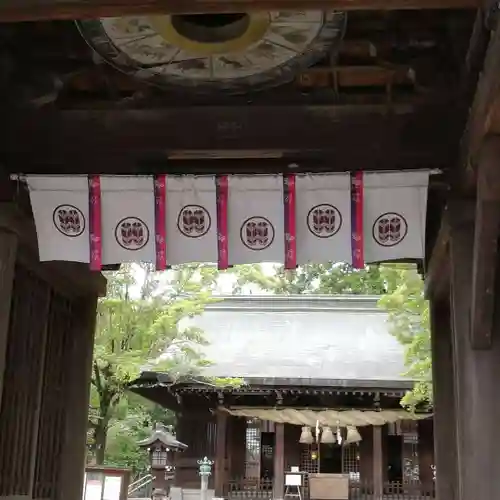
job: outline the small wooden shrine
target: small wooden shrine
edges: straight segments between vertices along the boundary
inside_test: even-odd
[[[284,472],[296,466],[308,476],[327,474],[343,474],[347,476],[351,492],[361,494],[379,491],[428,495],[433,493],[433,443],[432,418],[425,414],[409,415],[400,407],[400,399],[413,382],[403,377],[404,367],[402,346],[388,333],[387,314],[377,308],[377,297],[249,296],[226,298],[220,302],[209,305],[203,314],[192,321],[204,331],[209,344],[203,351],[214,364],[207,369],[206,375],[242,377],[243,384],[236,388],[217,387],[200,379],[169,383],[168,374],[145,372],[132,385],[132,390],[177,412],[177,436],[189,446],[176,464],[175,487],[190,491],[199,487],[197,460],[206,455],[215,461],[214,475],[210,485],[216,498],[244,495],[248,490],[283,499]]]

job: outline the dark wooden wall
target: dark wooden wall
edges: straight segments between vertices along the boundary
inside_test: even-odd
[[[176,461],[175,486],[187,488],[199,488],[200,484],[200,478],[198,472],[199,468],[197,461],[202,459],[205,456],[211,460],[215,460],[216,428],[215,416],[206,409],[187,409],[178,414],[177,423],[177,439],[189,446],[186,450],[177,456]],[[213,481],[214,473],[209,479],[209,487],[213,487]]]
[[[89,385],[97,296],[105,291],[105,283],[100,275],[92,275],[82,266],[66,264],[39,264],[36,252],[36,240],[30,219],[24,215],[16,203],[0,202],[0,497],[22,496],[29,499],[81,500],[85,456]]]

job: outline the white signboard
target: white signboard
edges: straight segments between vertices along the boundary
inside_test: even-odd
[[[302,474],[294,474],[286,473],[285,478],[285,485],[288,486],[302,486]]]
[[[120,496],[122,483],[122,478],[118,476],[106,476],[104,484],[104,492],[102,500],[120,500]]]
[[[92,479],[86,474],[85,479],[84,500],[102,500],[103,487],[102,476],[96,474],[92,474]]]

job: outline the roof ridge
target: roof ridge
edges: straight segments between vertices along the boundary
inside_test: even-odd
[[[322,300],[326,299],[337,300],[358,300],[362,299],[367,300],[379,300],[384,295],[366,294],[240,294],[234,295],[226,294],[214,295],[214,297],[218,297],[225,300],[250,299],[303,299]]]
[[[384,312],[377,306],[381,296],[371,295],[278,295],[270,295],[223,295],[213,296],[218,300],[205,306],[205,310],[252,310],[252,309],[277,311],[275,310],[283,310],[296,309],[309,311],[320,310],[332,310],[340,311],[345,310],[354,311]]]

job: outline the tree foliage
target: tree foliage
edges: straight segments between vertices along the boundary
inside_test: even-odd
[[[430,339],[429,308],[424,296],[423,280],[414,269],[400,269],[396,271],[397,279],[391,293],[383,296],[380,300],[381,307],[388,311],[391,327],[391,332],[405,347],[405,363],[408,368],[406,375],[416,381],[412,390],[403,397],[402,404],[412,411],[420,407],[428,408],[432,405],[432,395],[431,372],[432,365]]]
[[[118,272],[108,274],[108,295],[99,302],[91,386],[90,445],[96,464],[102,464],[105,460],[108,435],[111,428],[121,440],[114,439],[113,446],[128,446],[123,428],[135,429],[145,417],[145,410],[137,405],[133,408],[126,393],[127,385],[139,375],[146,364],[168,352],[168,356],[154,366],[155,370],[168,372],[173,379],[196,373],[209,362],[200,357],[197,347],[205,343],[202,332],[198,328],[182,326],[181,320],[201,313],[206,305],[213,300],[210,289],[216,276],[214,269],[202,266],[183,266],[159,276],[149,266],[133,267],[125,264]]]
[[[261,265],[246,265],[240,266],[235,270],[237,278],[233,293],[241,293],[248,285],[253,285],[262,291],[277,294],[357,294],[380,295],[387,292],[387,284],[382,274],[381,268],[371,265],[361,270],[357,270],[346,264],[340,263],[338,264],[309,264],[299,267],[295,270],[285,270],[283,266],[275,266],[267,272]]]

